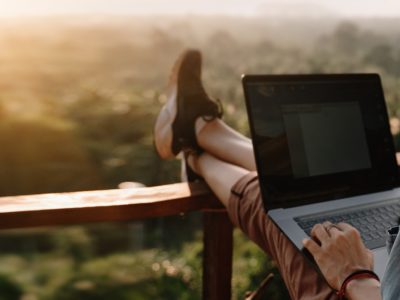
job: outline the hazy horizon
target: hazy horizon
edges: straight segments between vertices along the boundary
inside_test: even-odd
[[[154,14],[177,15],[193,14],[206,15],[222,15],[253,16],[263,14],[277,16],[345,17],[400,17],[400,1],[392,0],[377,1],[373,0],[347,0],[345,4],[341,1],[290,0],[279,1],[275,0],[251,0],[246,2],[238,0],[205,0],[201,1],[197,0],[190,1],[178,0],[116,0],[112,1],[106,0],[23,0],[15,0],[11,1],[0,0],[1,7],[0,16],[5,17],[42,16],[81,14],[105,14],[128,15],[145,15]]]

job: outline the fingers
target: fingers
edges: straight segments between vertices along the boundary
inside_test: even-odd
[[[318,240],[322,243],[323,243],[327,242],[330,236],[329,235],[325,227],[321,224],[317,224],[312,228],[311,232],[311,236],[317,239]]]
[[[318,255],[321,250],[320,246],[313,240],[311,239],[304,239],[303,242],[304,247],[311,253],[314,257]]]
[[[361,241],[361,236],[359,231],[354,227],[348,224],[344,223],[340,223],[336,225],[346,234],[350,236],[355,239],[357,239]]]
[[[338,234],[340,234],[341,230],[337,225],[330,222],[331,221],[327,221],[323,223],[323,226],[327,232],[329,236],[333,238],[337,237]]]
[[[321,224],[316,224],[311,231],[311,235],[314,240],[313,242],[319,247],[326,247],[333,243],[337,243],[340,241],[351,239],[359,242],[359,244],[363,245],[359,231],[354,227],[346,223],[333,224],[328,221]]]
[[[349,224],[345,223],[342,223],[334,224],[328,221],[327,221],[322,224],[325,229],[328,233],[330,235],[332,235],[332,232],[335,236],[336,235],[341,232],[344,233],[349,233],[351,232],[354,233],[359,231],[354,227]]]
[[[343,235],[343,231],[337,227],[335,226],[330,228],[329,233],[332,239],[335,240],[339,237],[337,236]]]
[[[336,226],[342,230],[343,232],[347,232],[347,231],[355,229],[354,227],[349,224],[345,223],[338,223]]]

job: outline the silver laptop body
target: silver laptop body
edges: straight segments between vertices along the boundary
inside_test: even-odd
[[[364,242],[375,254],[375,271],[382,277],[388,258],[385,246],[386,232],[391,226],[397,225],[400,214],[400,200],[399,177],[394,145],[390,130],[388,116],[380,79],[377,74],[331,74],[329,75],[245,75],[242,79],[264,207],[271,218],[298,249],[310,258],[307,252],[303,249],[302,240],[308,236],[313,225],[328,220],[335,223],[342,222],[350,223],[360,231]]]

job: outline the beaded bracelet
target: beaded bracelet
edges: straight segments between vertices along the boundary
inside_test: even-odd
[[[336,293],[340,300],[346,299],[345,298],[345,296],[346,288],[350,281],[357,279],[366,279],[370,278],[375,279],[380,282],[380,280],[377,274],[370,270],[359,270],[350,274],[343,282],[340,289]]]

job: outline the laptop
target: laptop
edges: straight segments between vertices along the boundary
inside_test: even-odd
[[[398,224],[400,213],[400,187],[399,174],[384,96],[379,75],[375,74],[332,74],[328,75],[243,75],[242,80],[264,208],[270,217],[297,248],[307,255],[301,241],[309,236],[311,229],[315,224],[330,221],[334,223],[344,222],[349,223],[358,229],[366,246],[375,253],[375,271],[379,276],[383,275],[388,258],[388,254],[385,245],[387,229]]]

